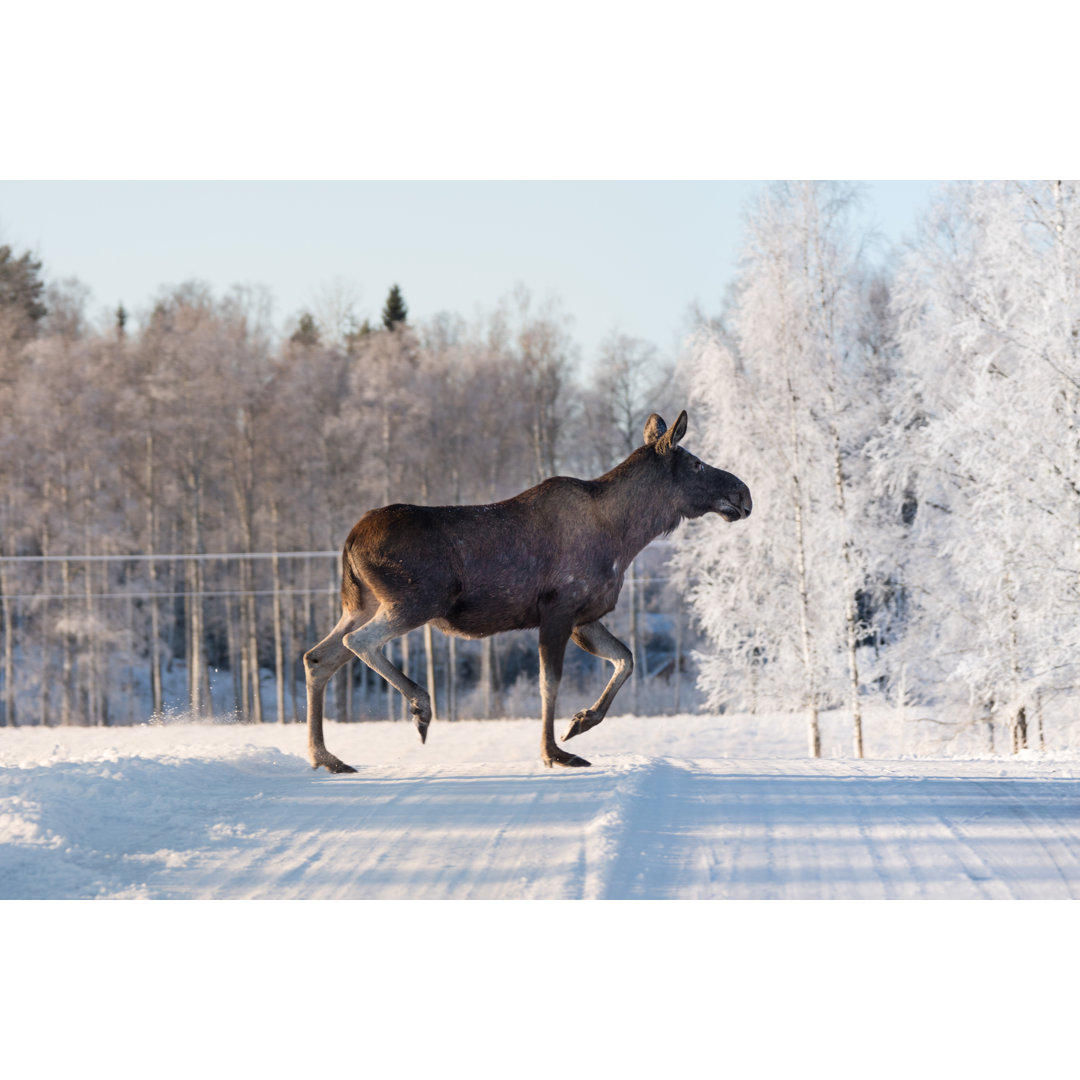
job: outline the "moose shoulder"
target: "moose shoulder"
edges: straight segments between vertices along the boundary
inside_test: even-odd
[[[383,647],[394,638],[426,623],[453,634],[476,638],[512,629],[539,628],[542,758],[546,765],[585,766],[589,762],[558,747],[554,738],[555,702],[568,640],[613,664],[614,672],[596,704],[575,714],[563,741],[600,724],[632,668],[631,652],[598,621],[615,607],[627,567],[642,548],[686,519],[714,512],[730,522],[750,516],[750,490],[737,476],[709,466],[678,445],[688,427],[685,410],[670,430],[656,413],[650,416],[644,431],[645,443],[605,476],[589,481],[558,476],[503,502],[483,506],[427,507],[397,504],[370,511],[352,528],[342,555],[342,616],[332,632],[305,655],[310,761],[333,772],[355,772],[326,749],[322,729],[325,684],[355,654],[408,699],[422,742],[432,717],[430,696],[384,656]]]

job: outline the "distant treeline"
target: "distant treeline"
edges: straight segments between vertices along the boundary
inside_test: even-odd
[[[340,287],[330,288],[283,332],[275,332],[265,292],[241,287],[220,298],[198,282],[167,289],[137,318],[121,307],[95,322],[87,314],[87,290],[78,281],[48,282],[31,253],[0,252],[0,723],[126,723],[166,709],[179,670],[187,681],[184,708],[198,714],[234,712],[248,720],[303,718],[301,654],[336,621],[338,564],[335,557],[354,521],[368,509],[391,502],[455,503],[496,501],[559,471],[596,476],[637,446],[648,412],[672,406],[671,365],[650,344],[612,333],[586,376],[559,302],[537,303],[522,286],[474,324],[448,313],[414,326],[401,288],[391,288],[379,319],[362,318]],[[512,642],[456,649],[440,637],[436,645],[441,708],[457,712],[460,693],[474,692],[473,711],[488,715],[503,708],[523,660]],[[359,664],[330,691],[331,715],[392,714],[400,707]],[[630,621],[640,649],[649,644],[645,608],[663,584],[637,589]],[[425,663],[414,640],[411,661],[422,680]],[[667,633],[651,666],[675,646]]]

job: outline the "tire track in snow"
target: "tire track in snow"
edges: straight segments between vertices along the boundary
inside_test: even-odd
[[[591,775],[543,772],[532,766],[498,772],[435,766],[429,769],[370,769],[352,777],[317,778],[272,801],[274,821],[261,821],[263,843],[226,851],[172,876],[166,895],[190,897],[409,899],[567,899],[583,895],[583,851],[594,843],[596,808],[605,804],[618,773],[601,768]]]
[[[1011,858],[989,858],[988,865],[990,875],[1008,886],[1010,897],[1018,899],[1041,898],[1050,890],[1052,895],[1073,899],[1080,897],[1080,858],[1075,841],[1080,838],[1075,801],[1071,806],[1072,814],[1065,818],[1060,811],[1070,805],[1053,796],[1060,781],[1031,779],[976,780],[976,785],[1001,812],[997,832],[1011,837]],[[987,844],[978,825],[986,818],[984,813],[973,823],[963,823],[963,828],[972,846],[982,848]],[[1018,872],[1017,863],[1024,864],[1025,873]],[[1071,833],[1074,842],[1071,846],[1065,839]],[[1032,852],[1041,853],[1042,858],[1032,858]],[[1035,886],[1035,880],[1040,877],[1042,882]]]
[[[1080,886],[1080,785],[1075,781],[1029,781],[952,776],[874,775],[862,764],[824,761],[739,762],[656,760],[641,768],[613,807],[596,819],[595,869],[585,895],[608,898],[671,898],[818,899],[1075,897]]]
[[[892,872],[889,897],[969,899],[1076,898],[1080,884],[1080,859],[1073,852],[1080,848],[1078,820],[1080,788],[1076,781],[953,775],[905,775],[894,770],[892,775],[867,777],[871,784],[887,793],[882,802],[891,809],[890,824],[896,828],[890,845],[905,854],[908,872]],[[878,823],[879,843],[887,839],[885,823]],[[852,768],[863,773],[873,766],[852,764]]]
[[[961,828],[944,812],[956,793],[940,787],[949,781],[933,777],[934,789],[924,789],[922,776],[887,775],[871,772],[865,765],[856,762],[846,765],[853,774],[846,782],[861,811],[859,831],[871,857],[882,888],[881,897],[887,899],[961,898],[970,899],[1006,898],[1008,894],[994,880],[987,864],[968,842]]]

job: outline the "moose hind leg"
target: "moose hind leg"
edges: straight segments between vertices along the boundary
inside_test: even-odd
[[[611,662],[614,667],[614,672],[598,700],[592,707],[576,713],[563,736],[563,742],[598,725],[605,717],[618,691],[633,671],[633,657],[628,647],[612,635],[598,620],[575,628],[571,638],[578,646],[588,652]]]
[[[335,673],[352,658],[352,654],[343,644],[342,635],[355,629],[362,616],[346,611],[330,634],[304,655],[307,696],[308,746],[309,759],[314,769],[323,766],[333,773],[348,773],[356,771],[328,751],[324,743],[323,728],[325,693],[326,685]]]
[[[369,622],[344,636],[344,645],[402,694],[409,703],[420,739],[424,744],[432,716],[431,701],[428,692],[410,679],[386,657],[382,650],[389,641],[423,624],[424,619],[417,620],[391,607],[381,606]]]

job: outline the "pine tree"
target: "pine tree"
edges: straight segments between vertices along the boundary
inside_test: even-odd
[[[395,283],[389,291],[382,313],[383,326],[388,330],[393,330],[396,324],[406,323],[408,310],[401,293],[399,286]]]
[[[293,333],[290,339],[293,343],[310,347],[318,344],[320,335],[318,327],[311,313],[304,312],[300,317],[297,330]]]
[[[48,312],[42,300],[44,282],[40,275],[42,264],[32,258],[28,251],[16,260],[9,245],[0,245],[0,312],[14,316],[14,325],[10,331],[15,338],[24,338],[33,335],[35,326]]]

